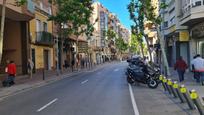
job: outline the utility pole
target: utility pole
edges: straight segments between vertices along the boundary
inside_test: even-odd
[[[5,18],[6,4],[6,0],[3,0],[2,9],[1,23],[0,36],[0,63],[1,63],[3,52],[3,45],[4,31]]]

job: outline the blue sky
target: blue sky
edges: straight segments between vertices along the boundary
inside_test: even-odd
[[[123,25],[129,29],[130,29],[130,26],[132,22],[131,21],[129,18],[129,13],[127,9],[127,5],[129,4],[130,0],[100,0],[98,1],[104,5],[102,6],[104,6],[110,11],[116,14],[120,20]]]

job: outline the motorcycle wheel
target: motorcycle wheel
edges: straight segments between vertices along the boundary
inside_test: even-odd
[[[158,82],[155,80],[152,79],[147,82],[148,87],[154,89],[158,87]]]
[[[129,84],[133,84],[134,82],[128,75],[127,77],[127,81]]]

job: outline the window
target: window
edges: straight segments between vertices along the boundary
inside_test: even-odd
[[[163,26],[165,27],[163,28],[167,28],[168,26],[168,21],[165,21]]]
[[[170,15],[175,9],[175,7],[173,7],[169,12]]]
[[[175,16],[170,19],[170,24],[174,24],[174,20],[175,22],[174,18],[175,20]]]
[[[43,31],[47,32],[48,31],[48,27],[46,26],[48,26],[46,22],[43,22]]]
[[[194,1],[192,5],[192,7],[202,6],[200,5],[202,5],[201,1]]]
[[[41,21],[38,19],[36,19],[36,32],[42,31],[41,30]]]

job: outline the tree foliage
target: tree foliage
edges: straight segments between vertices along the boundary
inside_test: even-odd
[[[136,23],[136,28],[138,29],[139,27],[139,31],[144,35],[144,28],[143,30],[144,24],[144,19],[145,19],[152,22],[152,24],[156,26],[158,38],[160,42],[161,48],[163,59],[164,65],[167,71],[167,75],[170,75],[168,63],[165,50],[164,47],[164,41],[161,37],[160,28],[161,22],[162,24],[162,19],[161,15],[157,16],[155,10],[157,7],[161,10],[165,9],[167,6],[164,1],[159,4],[159,6],[153,6],[151,2],[153,1],[151,0],[131,0],[130,5],[129,3],[128,7],[130,14],[131,19]],[[149,48],[149,53],[151,57],[151,52]],[[149,47],[148,43],[147,39],[146,38],[147,44]],[[146,35],[145,38],[147,37]]]
[[[67,26],[67,27],[64,32],[64,33],[68,35],[73,34],[77,36],[79,36],[83,34],[86,34],[87,36],[91,36],[93,31],[94,31],[93,24],[91,24],[90,19],[90,18],[92,14],[93,9],[92,4],[92,0],[48,0],[53,4],[54,4],[58,7],[58,11],[57,11],[56,15],[54,15],[50,16],[49,20],[52,20],[56,22],[62,26],[62,24],[66,24]]]
[[[108,46],[110,47],[114,45],[114,39],[116,39],[116,34],[112,29],[108,29],[105,33],[106,34]]]
[[[129,48],[132,53],[140,54],[141,52],[141,48],[140,44],[141,42],[137,39],[140,38],[139,35],[132,34],[131,37],[130,43],[129,44]]]
[[[123,41],[125,40],[121,37],[120,37],[116,39],[116,46],[118,49],[120,53],[121,51],[121,53],[127,50],[128,48],[128,44]]]

